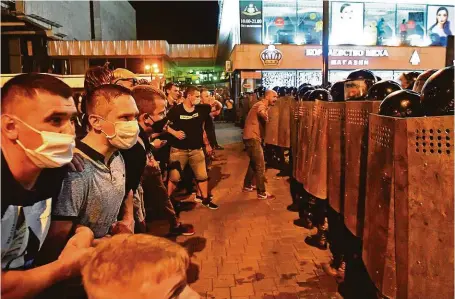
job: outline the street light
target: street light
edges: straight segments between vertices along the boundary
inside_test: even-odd
[[[153,66],[153,68],[158,68],[158,67],[157,63],[155,63],[151,66]]]
[[[145,71],[149,71],[151,68],[152,67],[148,64],[146,65],[145,66]]]

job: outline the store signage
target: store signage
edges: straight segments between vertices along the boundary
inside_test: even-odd
[[[277,17],[279,18],[276,18],[274,22],[277,27],[284,27],[284,19],[281,17]]]
[[[413,54],[411,55],[410,62],[413,65],[419,65],[420,63],[420,58],[417,51],[418,50],[414,50]]]
[[[245,43],[258,44],[262,43],[262,0],[250,1],[240,0],[240,33],[241,43]]]
[[[243,83],[243,88],[247,89],[251,89],[252,87],[253,86],[249,83],[245,83],[244,85]]]
[[[275,66],[279,65],[282,59],[282,52],[277,49],[276,49],[274,45],[269,45],[266,49],[261,52],[260,57],[260,58],[262,62],[265,66]]]
[[[225,71],[228,72],[232,72],[232,65],[230,60],[226,60],[228,61],[225,61]]]
[[[376,57],[389,57],[388,49],[351,49],[337,48],[333,48],[329,50],[329,57],[332,57],[329,62],[331,66],[369,66],[369,58]],[[322,49],[318,48],[319,49],[305,49],[305,56],[322,56]],[[358,59],[351,59],[347,57],[358,57]]]

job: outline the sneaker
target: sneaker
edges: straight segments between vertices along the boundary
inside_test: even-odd
[[[242,191],[245,192],[253,192],[256,188],[256,186],[246,186],[244,187],[243,187]]]
[[[199,203],[203,201],[203,198],[201,196],[197,195],[196,196],[194,200],[194,201]],[[213,200],[213,196],[212,194],[208,194],[210,195],[208,196],[210,200]]]
[[[258,199],[264,199],[273,200],[277,198],[273,195],[267,192],[263,192],[265,193],[258,193],[257,195]]]
[[[211,201],[205,203],[203,202],[202,201],[202,205],[212,210],[216,210],[220,207],[219,206],[215,204]]]
[[[189,224],[185,224],[179,223],[180,224],[176,227],[170,229],[170,234],[173,235],[178,235],[189,236],[194,235],[195,232],[193,226]]]

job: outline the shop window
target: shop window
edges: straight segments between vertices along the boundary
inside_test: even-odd
[[[52,59],[51,64],[51,68],[48,72],[50,73],[57,74],[65,75],[70,74],[70,67],[69,60],[67,59]]]
[[[264,34],[263,42],[266,44],[276,43],[283,44],[292,44],[296,43],[297,12],[297,5],[296,0],[263,0],[263,13],[264,19],[263,24],[263,36]]]
[[[89,59],[89,67],[100,66],[104,66],[105,64],[108,60],[107,58],[102,58],[98,59]]]
[[[365,3],[365,22],[363,38],[363,45],[384,45],[393,44],[394,39],[395,35],[396,21],[396,4],[378,3]]]
[[[423,45],[428,38],[426,39],[425,21],[426,17],[426,5],[404,4],[397,4],[397,22],[396,26],[397,38],[396,44],[402,45],[406,45],[417,46]]]
[[[348,76],[353,70],[333,70],[329,71],[329,82],[332,84],[339,81],[345,80]]]
[[[376,76],[381,78],[383,80],[394,80],[394,71],[373,71]]]
[[[314,85],[321,85],[322,83],[322,72],[319,70],[306,70],[304,71],[298,71],[297,76],[297,87],[304,83],[308,83]]]
[[[283,86],[292,87],[296,86],[297,72],[295,71],[263,71],[262,74],[262,85],[270,89],[276,86]]]
[[[447,46],[447,36],[455,34],[455,19],[454,15],[455,11],[454,6],[430,5],[427,8],[427,38],[430,45],[435,46]]]
[[[321,1],[308,1],[298,0],[297,5],[297,13],[298,17],[297,28],[297,32],[295,42],[297,44],[322,44],[323,16],[323,9]]]
[[[108,58],[109,64],[109,68],[114,69],[121,68],[125,68],[125,58],[120,58],[116,59]]]
[[[329,39],[329,44],[334,45],[363,45],[364,12],[364,3],[352,2],[331,2],[331,21],[330,23],[331,27]]]

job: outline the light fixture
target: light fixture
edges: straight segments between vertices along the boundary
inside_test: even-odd
[[[196,80],[195,83],[198,84],[201,82],[198,80]]]
[[[148,71],[149,71],[151,67],[148,63],[146,66],[145,64],[145,70]]]
[[[155,62],[152,66],[154,67],[152,68],[158,68],[158,66]]]
[[[213,80],[217,80],[217,77],[215,76],[214,75]]]
[[[196,75],[199,75],[201,73],[198,71],[196,71]]]

